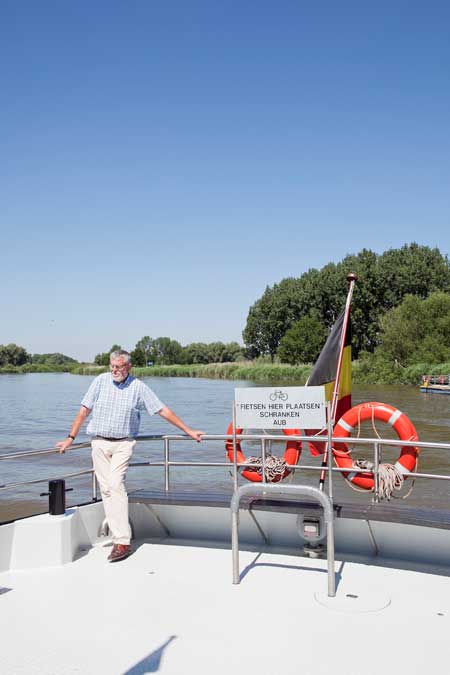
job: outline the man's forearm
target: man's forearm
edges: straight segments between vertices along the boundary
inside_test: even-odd
[[[91,411],[83,406],[80,409],[71,427],[70,433],[69,435],[75,438],[79,431],[86,418]]]
[[[159,413],[160,416],[168,422],[177,427],[186,433],[189,433],[191,430],[175,413],[166,406],[164,406]]]
[[[203,431],[193,429],[185,424],[177,415],[166,406],[165,406],[159,411],[159,415],[164,419],[173,425],[179,428],[189,436],[198,442],[200,442],[204,433]]]
[[[67,437],[67,438],[60,442],[56,443],[56,447],[59,448],[59,452],[63,455],[75,439],[84,421],[91,411],[91,410],[83,406],[82,406],[79,411],[75,419],[72,424],[70,432]]]

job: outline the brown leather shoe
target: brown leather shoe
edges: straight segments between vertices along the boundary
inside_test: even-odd
[[[131,545],[115,544],[108,558],[108,562],[114,562],[122,560],[128,557],[132,552]]]

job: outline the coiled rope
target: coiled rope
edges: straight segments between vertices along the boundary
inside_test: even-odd
[[[385,499],[390,500],[393,494],[394,490],[399,490],[403,487],[404,479],[403,475],[394,465],[387,463],[379,464],[378,483],[379,496],[380,500]],[[371,461],[363,459],[354,460],[353,467],[360,469],[364,469],[374,471],[374,465]],[[366,492],[362,488],[358,488],[349,481],[354,490]]]
[[[379,496],[380,500],[387,499],[389,502],[391,498],[398,499],[407,499],[410,495],[413,489],[415,483],[415,479],[413,479],[411,486],[407,493],[400,497],[396,497],[393,493],[402,489],[405,477],[395,466],[389,463],[383,463],[379,465],[378,478],[379,488]],[[369,460],[361,459],[353,460],[353,467],[359,469],[374,471],[374,463]],[[381,439],[375,424],[374,408],[372,408],[371,420],[373,430],[377,437]],[[344,477],[354,491],[363,492],[367,490],[354,485],[345,475]],[[357,438],[360,437],[361,418],[360,420],[361,408],[358,412],[358,421]],[[416,463],[416,471],[418,468],[418,457]],[[415,440],[412,436],[409,440]]]
[[[275,478],[280,477],[280,480],[285,472],[287,464],[284,459],[271,455],[266,458],[264,466],[264,471],[265,477],[268,482],[273,482]],[[246,471],[251,471],[262,475],[262,457],[250,457],[245,460],[258,466],[250,466],[246,467]]]

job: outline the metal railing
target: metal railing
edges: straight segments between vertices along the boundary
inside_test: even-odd
[[[130,463],[130,467],[162,467],[164,471],[164,489],[169,492],[171,470],[178,467],[227,467],[232,470],[234,488],[230,506],[231,511],[233,583],[238,585],[240,581],[239,567],[239,541],[238,524],[240,499],[245,496],[269,496],[273,495],[288,496],[304,495],[322,504],[327,530],[327,557],[328,597],[335,597],[336,590],[335,577],[334,548],[333,477],[336,473],[368,474],[373,475],[374,484],[373,493],[373,502],[379,502],[379,471],[382,455],[382,447],[415,447],[450,451],[450,444],[418,441],[404,441],[396,439],[333,437],[329,428],[327,436],[288,436],[289,442],[296,441],[307,443],[319,442],[333,446],[336,443],[373,447],[373,469],[332,467],[333,453],[329,451],[326,466],[322,462],[317,466],[298,464],[285,466],[291,471],[318,472],[327,474],[327,494],[317,488],[305,485],[275,484],[267,482],[264,470],[258,462],[237,462],[236,441],[255,441],[260,444],[261,458],[263,468],[272,444],[286,443],[288,437],[272,434],[235,434],[203,435],[203,441],[233,441],[233,461],[175,461],[171,459],[171,442],[193,440],[183,435],[162,435],[140,436],[137,440],[141,442],[163,442],[163,461],[140,461]],[[0,455],[0,461],[15,460],[59,454],[59,449],[51,449]],[[261,471],[261,482],[257,484],[253,483],[238,487],[239,469],[255,467]],[[93,468],[81,470],[56,477],[66,479],[88,475],[92,475],[92,500],[97,501],[97,484]],[[48,477],[0,485],[0,491],[37,484],[54,480]],[[409,472],[408,477],[449,481],[450,475]],[[70,451],[84,449],[90,446],[89,442],[72,444]]]
[[[306,496],[320,503],[324,511],[324,519],[327,525],[327,562],[328,584],[328,597],[335,597],[335,573],[334,550],[334,517],[332,499],[317,488],[303,485],[282,485],[278,484],[260,485],[253,484],[239,487],[231,499],[232,533],[232,553],[233,575],[233,584],[240,584],[239,561],[239,536],[238,532],[239,522],[239,505],[242,498],[248,496],[257,496],[270,497],[274,495],[298,497],[296,496]]]
[[[332,467],[333,453],[328,453],[328,466],[299,464],[293,465],[287,463],[286,468],[293,472],[301,471],[311,473],[324,471],[328,476],[327,492],[332,499],[333,475],[338,473],[369,474],[374,476],[373,498],[375,502],[379,500],[378,483],[378,468],[381,463],[382,447],[414,447],[443,450],[450,452],[450,444],[418,441],[405,441],[396,439],[333,437],[332,443],[344,443],[348,445],[373,446],[373,459],[374,469]],[[180,467],[227,467],[232,470],[235,490],[237,489],[239,470],[250,467],[261,468],[260,464],[250,462],[210,461],[177,461],[171,459],[171,443],[183,441],[194,441],[185,435],[150,435],[137,437],[138,442],[163,443],[163,461],[139,461],[130,463],[131,468],[144,467],[164,469],[164,490],[170,491],[171,470]],[[308,436],[302,435],[285,437],[273,434],[238,434],[235,438],[240,441],[258,441],[263,463],[270,452],[269,444],[278,443],[286,444],[287,438],[291,441],[328,443],[327,436]],[[41,483],[60,478],[67,479],[92,474],[92,499],[97,500],[97,488],[93,468],[66,474],[4,484],[0,484],[0,491]],[[35,457],[40,457],[60,453],[56,448],[42,450],[11,453],[0,455],[0,461],[19,460]],[[418,472],[409,472],[407,476],[412,478],[450,481],[450,475]],[[204,434],[203,443],[210,441],[233,441],[233,434]],[[90,447],[89,441],[71,445],[69,452]],[[263,470],[262,475],[262,484],[268,484]]]

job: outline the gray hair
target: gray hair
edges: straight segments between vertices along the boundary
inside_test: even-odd
[[[111,352],[110,356],[110,360],[116,359],[120,358],[124,360],[124,362],[128,364],[131,363],[131,357],[130,353],[125,350],[122,349]]]

